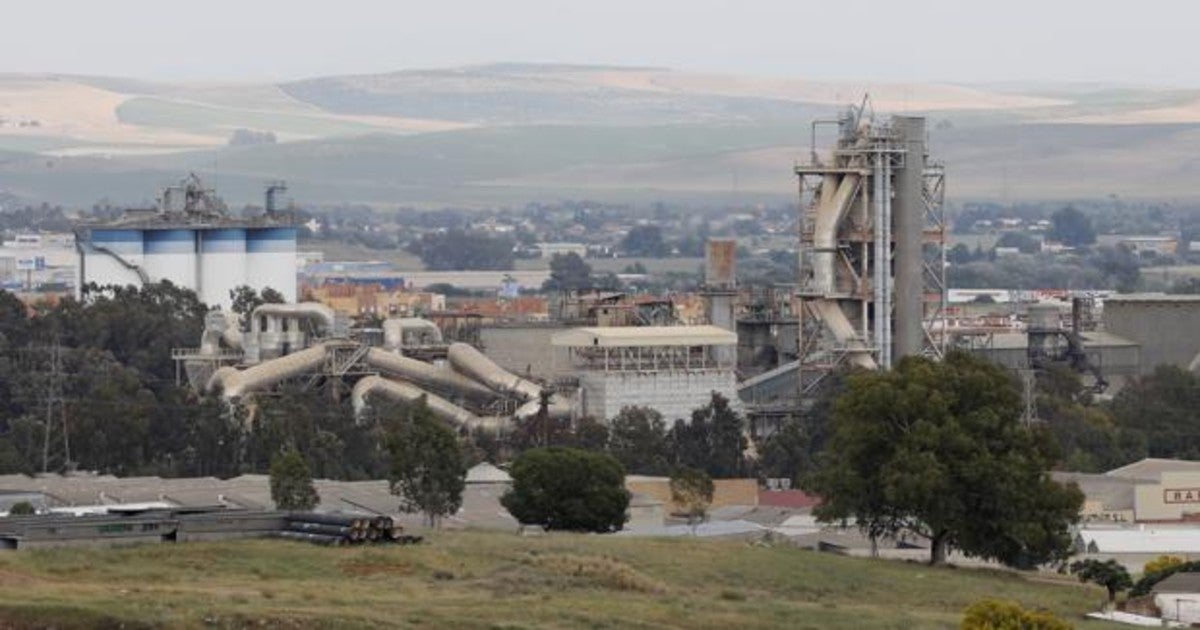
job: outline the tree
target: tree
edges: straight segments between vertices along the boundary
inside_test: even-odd
[[[284,296],[273,288],[265,287],[260,293],[248,285],[240,285],[229,291],[231,302],[230,310],[239,316],[243,332],[249,330],[249,318],[255,308],[268,303],[286,303]]]
[[[760,452],[759,464],[761,473],[770,478],[785,478],[790,480],[793,487],[798,487],[803,476],[810,470],[812,463],[810,448],[810,440],[800,418],[787,418],[780,427],[763,442]]]
[[[666,425],[658,411],[646,407],[626,406],[609,422],[609,452],[629,471],[636,474],[657,475],[667,474],[669,468],[669,450],[666,435]]]
[[[1049,238],[1072,247],[1089,245],[1096,242],[1096,232],[1091,220],[1088,216],[1073,206],[1066,206],[1051,215],[1052,226],[1049,232]]]
[[[930,540],[930,564],[942,563],[951,544],[968,554],[1017,566],[1030,566],[1065,558],[1072,542],[1069,527],[1076,522],[1084,496],[1074,484],[1063,486],[1048,477],[1058,455],[1053,440],[1044,431],[1021,424],[1021,398],[1012,377],[1003,368],[963,352],[952,352],[941,362],[907,356],[890,372],[861,372],[848,377],[848,388],[835,405],[833,433],[818,460],[817,470],[803,481],[805,489],[823,498],[814,513],[825,522],[854,519],[871,539],[910,531]]]
[[[419,403],[407,406],[388,437],[387,445],[392,457],[390,484],[392,492],[401,497],[401,510],[405,512],[420,512],[425,515],[431,528],[439,526],[441,519],[457,512],[462,503],[462,496],[465,486],[466,464],[460,443],[454,431],[434,416],[423,399]]]
[[[528,450],[514,461],[510,470],[514,485],[501,499],[502,505],[522,524],[539,525],[550,530],[585,531],[603,533],[620,530],[625,522],[630,495],[624,486],[625,471],[617,460],[609,455],[559,447]]]
[[[652,225],[643,225],[632,228],[621,241],[620,248],[626,255],[656,258],[664,256],[668,253],[668,249],[664,241],[659,227]]]
[[[745,473],[744,452],[747,446],[743,418],[730,407],[729,400],[717,392],[712,392],[710,403],[693,411],[691,421],[677,420],[669,435],[675,465],[702,469],[715,478],[733,478]]]
[[[36,514],[36,510],[32,503],[25,501],[22,501],[15,503],[9,508],[8,513],[9,516],[27,516]]]
[[[1003,233],[994,246],[999,247],[1015,248],[1024,254],[1032,254],[1037,252],[1041,249],[1041,244],[1040,240],[1024,232],[1013,231]]]
[[[1200,407],[1200,378],[1191,372],[1177,366],[1159,365],[1151,374],[1141,377],[1126,385],[1114,398],[1112,408],[1117,425],[1121,430],[1143,440],[1149,457],[1192,459],[1200,459],[1200,440],[1196,439],[1196,409]]]
[[[695,534],[695,527],[706,519],[708,507],[713,502],[714,486],[712,479],[703,471],[692,468],[678,468],[672,475],[669,482],[672,503],[682,508],[689,524]]]
[[[1070,565],[1070,571],[1077,576],[1081,582],[1091,582],[1106,588],[1109,604],[1114,603],[1118,593],[1133,586],[1131,578],[1124,566],[1117,561],[1112,559],[1104,561],[1093,559],[1088,559],[1075,562]]]
[[[592,271],[591,267],[576,252],[570,252],[566,254],[554,254],[549,261],[550,276],[543,284],[543,291],[585,291],[593,288]]]
[[[299,511],[310,511],[319,503],[319,497],[313,484],[307,464],[301,454],[293,448],[288,448],[276,455],[272,460],[270,468],[270,486],[272,499],[278,510]]]
[[[997,600],[988,598],[974,603],[967,608],[960,625],[960,630],[1069,630],[1073,627],[1049,611],[1030,611],[1023,608],[1018,602]]]
[[[409,245],[408,249],[420,257],[427,268],[432,271],[463,270],[512,270],[515,259],[515,244],[512,239],[505,237],[492,237],[482,233],[467,232],[460,229],[450,229],[443,233],[429,232]]]

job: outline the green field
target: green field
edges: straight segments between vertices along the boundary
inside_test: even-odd
[[[324,548],[289,542],[259,540],[103,549],[27,551],[0,553],[0,627],[248,627],[615,628],[953,628],[967,605],[985,596],[1013,599],[1028,607],[1046,608],[1087,629],[1106,626],[1084,622],[1082,614],[1103,600],[1103,592],[1057,577],[1029,577],[1000,571],[942,568],[892,561],[854,559],[784,547],[684,539],[637,539],[576,535],[524,537],[498,533],[456,532],[435,534],[421,546]]]

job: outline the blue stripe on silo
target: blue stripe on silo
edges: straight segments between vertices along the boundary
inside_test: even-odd
[[[206,230],[201,233],[202,243],[201,248],[203,253],[245,253],[246,232],[242,229],[217,229],[215,230]]]
[[[150,254],[189,254],[195,252],[195,241],[194,232],[190,230],[153,230],[145,232],[145,253]]]
[[[119,254],[142,254],[143,242],[142,232],[135,230],[91,230],[90,241],[95,245]]]
[[[267,228],[247,230],[246,249],[247,253],[285,253],[294,252],[296,248],[296,230],[292,228]]]

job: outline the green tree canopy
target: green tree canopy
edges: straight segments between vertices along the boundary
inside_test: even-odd
[[[390,482],[392,492],[401,497],[401,510],[407,512],[419,512],[425,515],[431,527],[438,527],[442,518],[454,514],[461,507],[466,473],[465,457],[456,434],[451,428],[434,416],[423,399],[416,404],[403,406],[403,412],[393,423],[387,443],[392,459]]]
[[[308,467],[302,455],[292,447],[277,454],[272,460],[270,468],[270,486],[272,499],[278,510],[299,511],[313,510],[319,502],[319,497],[312,481]]]
[[[1124,566],[1116,560],[1111,559],[1104,561],[1093,559],[1087,559],[1074,562],[1070,565],[1071,572],[1076,575],[1081,582],[1091,582],[1106,588],[1109,603],[1114,602],[1118,593],[1128,589],[1133,586],[1131,578]]]
[[[554,254],[549,261],[550,277],[543,283],[543,291],[585,291],[593,288],[592,268],[576,252],[570,252],[566,254]]]
[[[647,407],[625,406],[609,423],[609,451],[630,473],[652,475],[665,475],[669,470],[669,449],[666,436],[666,424],[658,411]]]
[[[1052,239],[1072,247],[1089,245],[1096,242],[1096,232],[1091,220],[1087,215],[1073,206],[1066,206],[1051,215],[1052,226],[1048,236]]]
[[[1077,487],[1060,485],[1048,476],[1057,458],[1054,441],[1041,430],[1022,425],[1020,397],[1012,378],[1002,368],[963,352],[952,352],[941,362],[907,356],[891,371],[853,374],[835,407],[833,433],[819,460],[818,469],[805,480],[805,489],[823,498],[815,513],[823,521],[855,520],[871,538],[911,531],[930,540],[930,563],[942,563],[951,544],[969,555],[1024,567],[1064,558],[1071,544],[1069,527],[1076,522],[1083,497]]]
[[[747,444],[744,429],[744,418],[731,408],[729,400],[717,392],[712,392],[710,403],[693,411],[691,421],[677,420],[669,435],[675,465],[702,469],[715,478],[734,478],[746,473],[746,463],[744,454]]]
[[[1200,377],[1178,366],[1160,365],[1151,374],[1141,377],[1126,385],[1114,398],[1112,408],[1120,430],[1145,443],[1148,456],[1166,458],[1200,459],[1200,422],[1196,411],[1200,408]]]
[[[627,519],[626,512],[630,496],[624,485],[625,471],[617,460],[609,455],[567,448],[553,447],[526,451],[514,461],[510,471],[514,485],[502,498],[502,505],[521,523],[541,526],[553,530],[585,531],[602,533],[620,530]]]
[[[643,225],[631,228],[621,242],[620,248],[626,255],[656,258],[664,256],[669,252],[664,240],[660,228],[653,225]]]
[[[714,494],[714,484],[712,480],[704,471],[692,468],[677,468],[671,476],[669,482],[672,503],[683,510],[689,524],[694,526],[705,519]]]

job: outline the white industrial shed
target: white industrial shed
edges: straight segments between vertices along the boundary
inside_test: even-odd
[[[667,421],[690,418],[692,410],[705,405],[713,392],[718,392],[737,406],[735,364],[735,353],[724,350],[737,344],[737,334],[715,326],[695,326],[597,327],[572,329],[555,335],[552,340],[558,362],[564,352],[569,368],[556,373],[570,372],[579,379],[584,413],[597,419],[612,419],[623,407],[635,405],[657,409]]]

